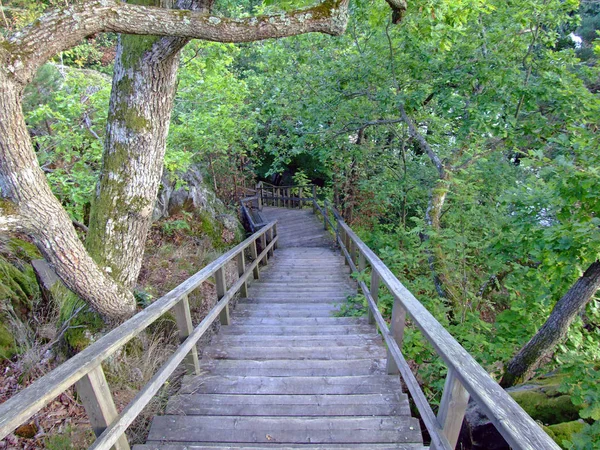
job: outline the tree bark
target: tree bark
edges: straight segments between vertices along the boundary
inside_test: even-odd
[[[102,168],[95,198],[91,209],[89,230],[86,237],[86,248],[96,262],[107,269],[117,282],[130,289],[135,286],[141,267],[147,235],[162,175],[167,136],[173,103],[180,50],[190,39],[184,38],[120,35],[115,62]],[[180,2],[179,6],[189,7],[191,2]],[[155,0],[142,0],[149,5]]]
[[[506,388],[526,381],[532,377],[536,369],[540,367],[544,360],[552,354],[555,348],[565,337],[572,322],[594,295],[600,287],[600,261],[598,260],[589,266],[585,272],[568,291],[556,304],[547,320],[535,335],[506,366],[500,385]]]

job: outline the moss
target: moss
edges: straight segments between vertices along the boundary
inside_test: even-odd
[[[535,389],[522,390],[510,392],[510,394],[528,414],[537,420],[547,424],[556,424],[576,420],[579,416],[579,408],[572,403],[569,395],[563,395],[549,396],[547,392]]]
[[[24,240],[16,238],[14,238],[8,241],[8,248],[12,254],[16,257],[29,263],[34,259],[40,259],[42,256],[37,247],[33,244]]]
[[[584,429],[585,425],[584,421],[574,420],[575,421],[566,422],[543,427],[549,436],[562,448],[567,449],[563,444],[564,441],[572,441],[572,435],[580,432]]]
[[[0,359],[7,359],[11,358],[18,353],[17,345],[12,335],[8,329],[4,324],[0,323]]]

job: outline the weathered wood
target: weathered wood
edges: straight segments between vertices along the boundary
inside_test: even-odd
[[[258,260],[258,254],[256,241],[253,241],[250,245],[250,254],[254,261]],[[260,277],[260,271],[259,266],[258,264],[254,266],[253,273],[253,278],[255,279],[259,279]]]
[[[292,444],[305,441],[307,433],[311,438],[311,443],[323,443],[388,442],[393,443],[398,441],[417,442],[421,440],[417,419],[410,418],[354,417],[334,417],[324,418],[304,417],[300,418],[288,417],[283,418],[267,417],[221,416],[209,421],[210,417],[188,416],[156,416],[147,439],[161,441],[169,440],[181,442],[182,436],[191,441],[230,443],[240,443],[257,442],[268,443],[272,442]]]
[[[317,211],[317,200],[316,189],[316,185],[313,185],[312,187],[312,191],[313,209],[313,214],[316,215]]]
[[[273,233],[273,229],[271,228],[267,233],[268,237],[267,242],[269,242],[273,241],[274,234]],[[268,257],[273,257],[274,253],[274,249],[272,248],[271,248],[268,253]]]
[[[114,403],[110,389],[108,385],[101,364],[82,378],[76,383],[77,392],[83,404],[89,419],[92,428],[96,436],[100,436],[104,430],[117,418],[118,413]],[[112,448],[115,450],[129,450],[129,445],[125,435],[121,434]]]
[[[379,286],[380,278],[376,270],[372,270],[371,276],[370,289],[370,294],[376,306],[378,303],[379,290]],[[373,312],[371,308],[368,308],[368,321],[371,325],[375,323]],[[365,256],[361,251],[361,255]]]
[[[371,394],[364,394],[344,396],[332,395],[238,395],[216,394],[192,394],[176,396],[170,399],[166,409],[166,414],[177,415],[250,416],[338,416],[410,416],[410,407],[406,396]]]
[[[221,300],[227,291],[227,286],[225,273],[223,268],[219,268],[215,273],[215,283],[217,296],[217,300]],[[231,321],[230,318],[229,307],[230,306],[226,305],[221,312],[219,318],[222,325],[230,325]]]
[[[450,369],[447,375],[441,402],[439,407],[438,420],[443,428],[443,432],[452,448],[455,448],[458,441],[459,434],[462,426],[465,413],[469,399],[469,394]],[[441,450],[436,448],[434,444],[431,450]]]
[[[213,274],[217,268],[221,267],[254,242],[258,236],[266,232],[275,222],[271,222],[258,232],[254,234],[221,256],[171,291],[120,326],[116,328],[51,372],[37,380],[28,387],[0,405],[0,439],[2,439],[53,399],[63,392],[92,370],[121,347],[169,310],[185,295],[189,294]]]
[[[385,373],[385,359],[367,359],[341,360],[332,361],[307,359],[309,360],[265,360],[261,361],[247,360],[201,360],[201,369],[205,375],[229,375],[233,373],[242,376],[285,377],[292,375],[309,377],[326,376],[362,376]]]
[[[293,392],[298,395],[303,394],[322,394],[339,395],[362,394],[373,394],[385,392],[401,391],[399,377],[383,375],[359,376],[320,377],[243,377],[231,376],[210,376],[191,378],[185,377],[180,393],[209,393],[232,394],[259,394],[272,395]]]
[[[550,449],[559,450],[558,446],[539,426],[489,375],[473,358],[402,284],[369,247],[368,248],[344,222],[339,221],[340,227],[356,244],[364,254],[371,267],[378,272],[382,280],[392,294],[396,296],[415,324],[446,364],[455,374],[465,388],[480,406],[511,447],[524,450]]]
[[[331,325],[309,326],[300,326],[254,325],[245,326],[233,324],[223,329],[219,332],[227,334],[250,334],[273,335],[317,335],[328,334],[351,335],[357,333],[367,333],[372,332],[372,327],[365,325]]]
[[[238,277],[242,277],[246,270],[245,255],[243,251],[237,255],[237,261]],[[241,287],[240,290],[240,297],[244,298],[248,296],[248,286],[246,282],[244,282]]]
[[[267,245],[267,241],[266,234],[264,234],[260,236],[261,251],[265,249]],[[261,265],[266,266],[267,266],[268,262],[268,253],[259,261],[261,261]]]
[[[186,295],[174,306],[172,310],[175,316],[179,331],[180,342],[184,342],[193,331],[193,327],[190,310],[188,296]],[[199,366],[197,349],[195,345],[186,357],[184,361],[187,373],[198,375],[199,373]]]
[[[399,300],[395,297],[392,309],[392,316],[390,324],[390,333],[400,349],[401,349],[404,336],[404,332],[406,320],[406,311],[402,306]],[[390,374],[399,374],[399,369],[394,359],[389,350],[388,349],[387,360],[388,361],[387,368],[387,373]]]
[[[429,450],[429,448],[417,443],[379,443],[357,444],[350,443],[340,444],[333,444],[329,443],[324,445],[316,444],[277,444],[269,443],[263,446],[254,444],[250,447],[253,450]],[[134,450],[232,450],[231,444],[220,445],[216,444],[198,444],[194,443],[176,444],[165,444],[156,440],[153,444],[135,445]]]
[[[301,360],[311,359],[320,360],[336,360],[363,359],[368,357],[381,358],[385,357],[385,349],[380,345],[338,346],[310,347],[299,347],[287,348],[278,346],[274,347],[247,347],[243,345],[237,346],[223,346],[212,345],[204,350],[204,358],[223,359],[250,360],[294,359]]]
[[[301,186],[299,189],[299,195],[298,193],[299,198],[298,202],[298,206],[301,210],[303,207],[303,189]]]

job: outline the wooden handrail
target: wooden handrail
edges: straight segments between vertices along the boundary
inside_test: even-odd
[[[259,263],[268,259],[277,243],[276,227],[277,221],[265,225],[257,232],[209,264],[187,280],[143,310],[64,363],[0,405],[0,440],[6,436],[76,382],[79,389],[92,388],[82,398],[88,414],[93,410],[92,426],[99,436],[91,449],[108,449],[114,446],[119,449],[127,449],[128,445],[123,433],[183,360],[195,349],[195,345],[216,318],[220,317],[223,324],[228,324],[228,303],[238,291],[245,292],[246,282],[250,276],[258,277]],[[118,415],[105,381],[101,363],[164,314],[180,304],[185,305],[189,317],[188,294],[200,286],[202,282],[222,271],[225,263],[237,259],[239,279],[228,289],[224,278],[216,277],[217,292],[223,291],[218,302],[199,325],[191,332],[169,359],[122,412]],[[248,247],[255,260],[246,267],[243,255]],[[256,252],[257,241],[263,244],[260,255]],[[99,392],[110,398],[97,398]]]
[[[462,423],[469,395],[477,402],[502,436],[512,448],[520,450],[559,450],[560,448],[543,430],[515,401],[475,360],[451,335],[396,277],[374,252],[359,238],[343,220],[340,214],[326,201],[322,208],[313,197],[314,208],[323,215],[326,229],[328,224],[335,233],[337,242],[352,270],[359,271],[356,260],[365,268],[367,262],[371,268],[372,280],[383,282],[395,299],[391,327],[388,327],[377,306],[377,284],[372,283],[371,290],[362,280],[358,283],[367,300],[370,314],[378,326],[388,346],[388,373],[394,373],[396,369],[401,373],[432,439],[432,449],[454,449]],[[445,387],[437,418],[433,413],[401,351],[405,314],[409,315],[412,321],[446,364],[448,371]],[[336,227],[330,218],[328,211],[333,214]]]

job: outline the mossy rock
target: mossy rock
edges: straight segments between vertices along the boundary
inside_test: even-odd
[[[586,426],[584,422],[580,420],[571,421],[542,427],[544,430],[563,450],[569,448],[565,446],[563,444],[564,441],[572,441],[572,436],[577,433],[581,432],[584,428]]]
[[[19,352],[19,348],[27,343],[29,331],[28,322],[28,317],[34,305],[40,298],[39,289],[35,275],[30,263],[32,259],[41,257],[38,251],[33,244],[17,238],[3,239],[0,243],[0,358],[10,358]]]
[[[578,419],[581,406],[574,405],[571,400],[570,395],[562,393],[559,390],[562,379],[562,375],[550,375],[533,380],[527,384],[506,390],[528,414],[535,419],[545,424],[551,425],[574,421]]]

